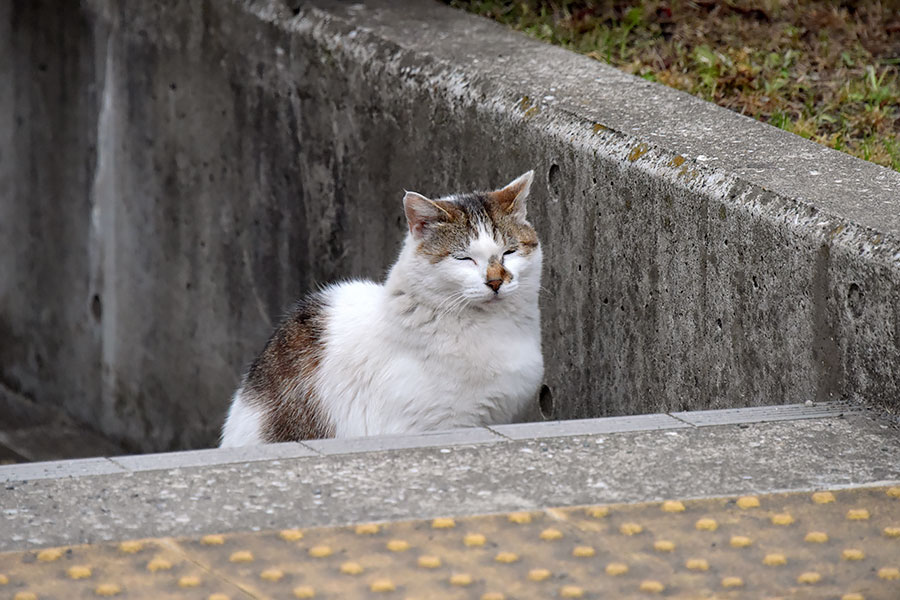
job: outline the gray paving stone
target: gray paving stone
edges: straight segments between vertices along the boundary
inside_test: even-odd
[[[741,423],[752,423],[832,417],[859,413],[864,410],[862,407],[841,402],[830,402],[809,405],[803,404],[697,411],[674,412],[670,414],[674,417],[696,426],[706,426]]]
[[[316,452],[298,443],[287,443],[273,444],[235,448],[219,448],[178,452],[125,456],[111,458],[114,462],[131,471],[145,471],[207,466],[316,456]]]
[[[304,444],[325,455],[332,455],[391,450],[434,447],[455,446],[490,443],[503,442],[504,438],[486,428],[471,428],[450,431],[436,432],[415,435],[397,436],[377,436],[361,438],[329,439],[308,441]]]
[[[66,478],[124,473],[125,469],[106,458],[88,458],[82,459],[19,464],[0,466],[0,482],[25,481]]]
[[[551,437],[652,430],[663,429],[677,429],[691,426],[666,414],[650,414],[592,419],[540,422],[493,426],[490,429],[510,439],[517,440]]]

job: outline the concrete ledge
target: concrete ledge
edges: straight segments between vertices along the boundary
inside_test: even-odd
[[[213,460],[172,463],[179,468],[127,471],[110,461],[92,461],[93,473],[85,476],[40,478],[51,470],[45,465],[31,465],[37,476],[18,482],[22,467],[0,467],[4,481],[3,509],[0,513],[0,551],[121,539],[315,526],[539,509],[543,507],[707,497],[882,484],[900,481],[900,436],[887,424],[866,413],[785,421],[697,427],[685,424],[673,429],[588,434],[471,444],[487,432],[470,433],[458,438],[459,443],[383,451],[307,456],[222,464],[215,451],[196,453],[196,457]]]
[[[86,459],[78,459],[19,464],[0,466],[0,481],[4,482],[17,481],[27,481],[47,479],[59,479],[110,474],[127,472],[127,468],[120,465],[107,458],[88,458]]]
[[[494,426],[489,428],[493,431],[510,439],[516,440],[531,439],[545,437],[553,437],[625,432],[667,429],[676,429],[691,426],[684,422],[664,414],[633,416],[561,421],[554,421],[539,423],[528,423]]]
[[[24,395],[61,408],[139,451],[208,446],[213,442],[242,369],[260,348],[283,308],[318,283],[352,275],[380,278],[394,257],[404,229],[399,202],[404,188],[434,194],[492,186],[533,167],[537,174],[529,213],[545,246],[543,318],[547,384],[556,400],[551,417],[565,419],[849,398],[896,410],[900,387],[900,174],[833,151],[670,89],[628,75],[429,0],[284,3],[279,0],[120,2],[100,0],[57,6],[18,0],[0,9],[0,80],[11,83],[0,94],[0,225],[0,379]]]
[[[222,448],[177,452],[114,457],[110,459],[115,463],[130,471],[162,470],[191,467],[243,463],[315,456],[318,454],[306,446],[298,443],[280,443],[267,445],[236,448]]]
[[[699,411],[675,412],[670,415],[694,426],[705,426],[744,423],[760,423],[764,422],[833,417],[863,413],[864,409],[859,406],[846,403],[824,403],[809,405],[803,404],[776,406]]]
[[[501,442],[505,439],[486,428],[464,429],[415,435],[381,436],[375,436],[363,438],[331,439],[315,440],[304,442],[306,446],[324,455],[332,455],[417,448],[449,446],[460,446]]]
[[[464,447],[513,441],[544,440],[554,438],[660,430],[674,430],[697,427],[833,418],[868,414],[864,409],[844,403],[825,403],[817,405],[792,405],[648,415],[516,424],[425,433],[425,434],[313,440],[300,443],[285,443],[235,448],[215,448],[201,450],[0,466],[0,481],[28,481],[34,479],[64,478],[126,472],[152,471],[225,465],[246,465],[250,463],[286,459],[342,455],[430,448],[445,452]]]

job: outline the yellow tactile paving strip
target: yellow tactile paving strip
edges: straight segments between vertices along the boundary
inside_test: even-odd
[[[494,600],[566,598],[832,598],[844,600],[895,600],[900,598],[900,486],[861,489],[542,510],[524,513],[359,525],[350,527],[213,535],[182,539],[154,539],[0,554],[0,594],[15,600],[115,597],[122,598],[232,600],[251,598],[302,598],[467,599]]]

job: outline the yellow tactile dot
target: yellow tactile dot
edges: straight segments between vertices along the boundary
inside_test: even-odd
[[[818,583],[821,579],[821,575],[817,572],[811,572],[805,572],[797,577],[797,582],[803,584],[813,584]]]
[[[771,553],[764,556],[762,563],[768,566],[780,566],[786,564],[787,560],[785,555],[780,553]]]
[[[605,518],[609,513],[608,507],[591,507],[585,510],[589,517],[596,518],[596,519]]]
[[[364,568],[359,563],[350,561],[343,563],[340,567],[340,571],[345,574],[352,575],[357,575],[363,572]]]
[[[628,572],[629,568],[626,564],[619,562],[612,562],[607,565],[605,569],[606,573],[612,576],[616,576],[624,574]]]
[[[889,497],[896,498],[900,498],[900,487],[892,486],[893,487],[889,487],[886,491],[886,493]]]
[[[644,592],[653,593],[661,593],[665,588],[661,582],[653,580],[645,580],[640,583],[639,589]]]
[[[295,598],[302,600],[310,599],[315,597],[315,589],[310,586],[304,585],[293,588],[292,593]]]
[[[417,563],[419,567],[426,568],[436,568],[441,566],[441,560],[439,557],[431,555],[424,555],[419,557]]]
[[[742,548],[750,546],[752,543],[752,539],[746,536],[735,535],[730,538],[730,545],[735,548]]]
[[[139,541],[125,541],[120,543],[118,547],[120,551],[131,554],[136,553],[143,549],[143,543]]]
[[[14,597],[14,600],[38,600],[36,594],[29,592],[17,592]]]
[[[254,558],[253,554],[249,551],[236,551],[229,556],[229,561],[233,563],[241,563],[252,562]]]
[[[572,556],[582,558],[595,556],[596,552],[594,548],[590,546],[576,546],[572,552]]]
[[[571,585],[565,585],[560,590],[560,596],[563,598],[582,598],[584,595],[584,591],[582,587]]]
[[[858,593],[849,593],[842,596],[841,595],[841,600],[865,600],[865,599],[863,595]]]
[[[850,509],[845,516],[849,520],[865,520],[869,519],[870,515],[868,509]]]
[[[7,576],[3,574],[0,574],[0,585],[5,585],[9,583],[9,580]]]
[[[727,588],[742,587],[744,583],[741,577],[733,576],[729,576],[723,578],[721,582],[723,587]]]
[[[72,566],[67,570],[67,574],[69,578],[74,579],[82,579],[91,577],[92,572],[90,567],[86,566]]]
[[[693,571],[706,571],[710,568],[707,560],[700,558],[693,558],[687,560],[685,564],[686,568]]]
[[[161,557],[157,557],[148,562],[146,569],[151,572],[155,572],[164,570],[168,570],[172,568],[172,565],[170,561]]]
[[[864,559],[865,555],[863,551],[858,549],[849,548],[842,551],[842,558],[845,560],[856,561]]]
[[[742,496],[737,501],[737,506],[742,509],[758,508],[760,505],[759,499],[755,496]]]
[[[450,518],[437,518],[432,521],[432,528],[437,529],[444,529],[451,528],[455,527],[455,523],[454,519]]]
[[[683,503],[679,501],[668,500],[662,503],[661,508],[664,512],[682,512],[686,509]]]
[[[463,540],[464,544],[469,547],[477,547],[482,546],[486,543],[486,539],[484,535],[476,533],[470,533],[465,536]]]
[[[381,592],[381,593],[394,591],[396,588],[395,584],[389,579],[385,578],[373,580],[369,587],[372,592]]]
[[[535,582],[543,581],[547,579],[551,576],[551,572],[546,569],[540,568],[530,570],[528,574],[528,579]]]
[[[279,537],[284,540],[290,542],[297,541],[303,538],[303,532],[298,529],[287,529],[279,531]]]
[[[223,545],[225,541],[224,536],[220,535],[206,535],[201,538],[201,543],[204,545]]]
[[[892,567],[883,567],[878,570],[878,577],[885,580],[896,580],[900,579],[900,569]]]
[[[284,571],[274,568],[263,570],[260,574],[260,578],[264,580],[272,582],[276,582],[280,580],[284,577]]]
[[[42,562],[51,562],[59,559],[62,555],[62,550],[55,548],[50,548],[42,550],[37,553],[37,559]]]
[[[563,533],[557,529],[549,528],[542,531],[540,535],[540,539],[547,541],[551,541],[560,539],[563,537]]]
[[[715,519],[709,518],[703,518],[698,520],[695,524],[695,529],[703,531],[714,531],[718,528],[718,524]]]
[[[504,594],[497,592],[488,592],[481,595],[481,600],[505,600]]]
[[[516,553],[503,551],[499,553],[495,556],[495,561],[502,563],[512,563],[518,561],[519,557]]]
[[[900,537],[900,527],[885,527],[883,531],[884,535],[891,537]]]
[[[100,596],[113,596],[118,595],[121,591],[121,587],[118,585],[113,583],[99,584],[95,589],[95,593]]]
[[[776,525],[785,526],[790,525],[794,522],[794,518],[791,514],[785,513],[778,513],[771,516],[771,520],[772,524]]]
[[[308,553],[311,557],[318,558],[324,558],[330,556],[334,551],[329,546],[325,545],[316,545],[309,549]]]
[[[509,522],[519,524],[527,524],[531,522],[532,518],[531,514],[524,512],[515,512],[509,514],[508,517]]]
[[[468,586],[473,582],[473,578],[469,574],[465,573],[457,573],[450,576],[450,584],[456,586]]]
[[[804,539],[806,542],[813,543],[826,543],[829,539],[827,533],[823,532],[815,531],[807,533]]]
[[[632,536],[641,533],[643,529],[642,525],[632,522],[626,522],[620,526],[619,530],[622,534]]]
[[[814,503],[819,504],[824,504],[831,503],[835,502],[835,497],[832,492],[824,491],[820,491],[812,494],[811,498]]]
[[[389,550],[393,552],[400,552],[408,550],[410,548],[410,544],[407,541],[398,539],[394,539],[387,542],[386,547]]]
[[[230,597],[225,594],[219,593],[213,593],[207,597],[207,600],[230,600]]]
[[[199,586],[202,582],[200,578],[196,576],[184,576],[179,579],[178,583],[179,587],[186,588],[190,588]]]
[[[670,552],[674,550],[675,546],[674,542],[667,540],[656,540],[654,543],[654,549],[661,552]]]
[[[361,524],[356,526],[355,533],[359,535],[373,535],[379,532],[380,528],[378,524]]]

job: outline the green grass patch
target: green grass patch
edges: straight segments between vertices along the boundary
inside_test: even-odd
[[[638,76],[673,87],[854,156],[900,171],[900,3],[895,0],[746,1],[682,0],[640,2],[565,0],[520,0],[506,1],[444,0],[455,6],[496,20],[535,37],[587,55]]]

